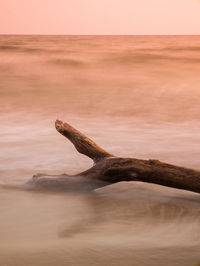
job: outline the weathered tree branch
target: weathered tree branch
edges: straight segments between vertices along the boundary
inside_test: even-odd
[[[78,182],[83,182],[79,180],[73,178],[75,177],[82,177],[89,182],[88,179],[94,182],[90,189],[105,186],[103,185],[124,181],[140,181],[152,183],[196,192],[200,194],[200,171],[177,166],[161,162],[157,160],[141,160],[133,158],[118,158],[104,150],[80,132],[68,124],[61,121],[57,120],[55,124],[57,131],[69,139],[80,153],[84,154],[94,160],[95,163],[93,167],[75,176],[70,176],[65,174],[49,178],[42,175],[33,176],[32,182],[36,185],[46,184],[48,183],[50,187],[56,186],[60,187],[65,186],[65,187],[70,186],[70,182]]]
[[[96,163],[100,160],[105,159],[103,158],[113,157],[113,155],[109,153],[100,147],[95,143],[80,132],[65,122],[64,124],[61,120],[56,120],[55,125],[57,131],[66,137],[73,143],[77,150],[79,152],[91,158]]]

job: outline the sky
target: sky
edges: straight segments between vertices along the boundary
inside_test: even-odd
[[[200,0],[0,0],[0,34],[84,34],[88,35],[93,34],[129,34],[133,35],[160,34],[200,34]]]

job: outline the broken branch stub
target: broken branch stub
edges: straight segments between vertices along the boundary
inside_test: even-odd
[[[106,151],[100,147],[94,142],[83,134],[68,124],[68,123],[60,121],[61,120],[56,120],[55,125],[56,128],[58,132],[69,139],[74,145],[78,152],[83,154],[91,158],[95,163],[98,162],[98,161],[108,157],[113,157],[115,156],[111,154]]]

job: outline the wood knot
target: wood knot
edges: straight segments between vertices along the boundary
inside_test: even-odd
[[[154,165],[160,164],[160,161],[159,160],[149,159],[148,162],[149,160],[149,164]]]

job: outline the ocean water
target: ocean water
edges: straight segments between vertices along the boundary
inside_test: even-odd
[[[67,173],[74,174],[89,168],[93,163],[90,159],[78,153],[70,142],[56,132],[54,122],[58,118],[66,121],[87,135],[111,153],[120,156],[159,160],[200,170],[200,36],[40,36],[0,35],[0,180],[0,266],[52,266],[56,265],[83,266],[97,265],[130,266],[148,266],[173,265],[194,266],[200,264],[200,196],[196,193],[137,182],[124,182],[98,189],[92,193],[70,192],[55,193],[48,191],[28,191],[21,189],[7,189],[11,185],[22,185],[38,172],[53,174]]]

